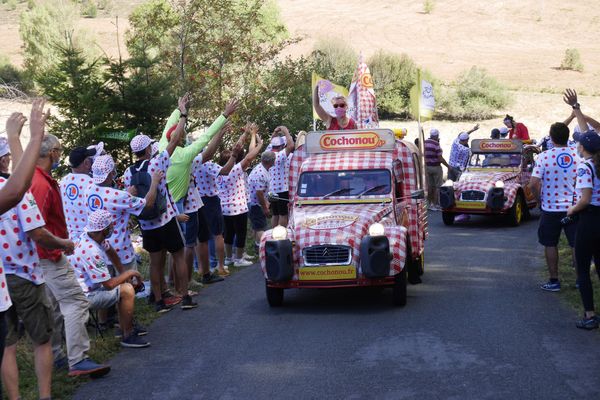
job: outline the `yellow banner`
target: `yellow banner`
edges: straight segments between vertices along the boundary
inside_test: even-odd
[[[314,72],[312,74],[312,89],[313,91],[315,86],[319,85],[319,99],[320,105],[324,108],[326,112],[332,116],[335,116],[333,105],[331,101],[334,97],[341,96],[348,97],[348,90],[344,87],[333,83],[323,78]],[[313,106],[313,119],[320,119],[316,112]]]
[[[304,267],[299,269],[298,275],[300,280],[307,280],[311,281],[320,280],[331,280],[354,279],[356,278],[356,269],[352,266],[325,266],[323,267]]]

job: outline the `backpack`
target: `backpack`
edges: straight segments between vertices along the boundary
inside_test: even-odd
[[[148,164],[148,160],[144,160],[140,162],[139,161],[130,167],[131,179],[131,186],[135,187],[137,191],[137,196],[144,198],[147,194],[150,188],[152,180],[151,175],[147,172]],[[157,189],[156,199],[152,208],[146,208],[139,214],[138,219],[143,220],[151,220],[160,217],[167,209],[166,197]]]

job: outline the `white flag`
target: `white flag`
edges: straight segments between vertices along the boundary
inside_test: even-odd
[[[421,80],[420,85],[419,111],[419,112],[422,119],[432,119],[435,107],[435,101],[434,97],[433,88],[431,84],[425,80]]]

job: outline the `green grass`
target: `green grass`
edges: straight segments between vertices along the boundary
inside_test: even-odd
[[[572,256],[571,255],[571,249],[568,245],[566,240],[563,236],[559,245],[559,276],[561,283],[561,290],[558,295],[571,307],[577,311],[578,315],[583,314],[583,309],[579,290],[575,287],[576,277],[575,271],[571,265]],[[600,283],[594,266],[591,271],[591,276],[595,297],[595,305],[596,310],[600,310]]]

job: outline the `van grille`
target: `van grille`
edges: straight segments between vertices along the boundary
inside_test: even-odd
[[[316,246],[312,246],[304,249],[303,252],[304,261],[305,265],[349,265],[351,262],[351,248],[347,246],[335,245],[318,245]]]

